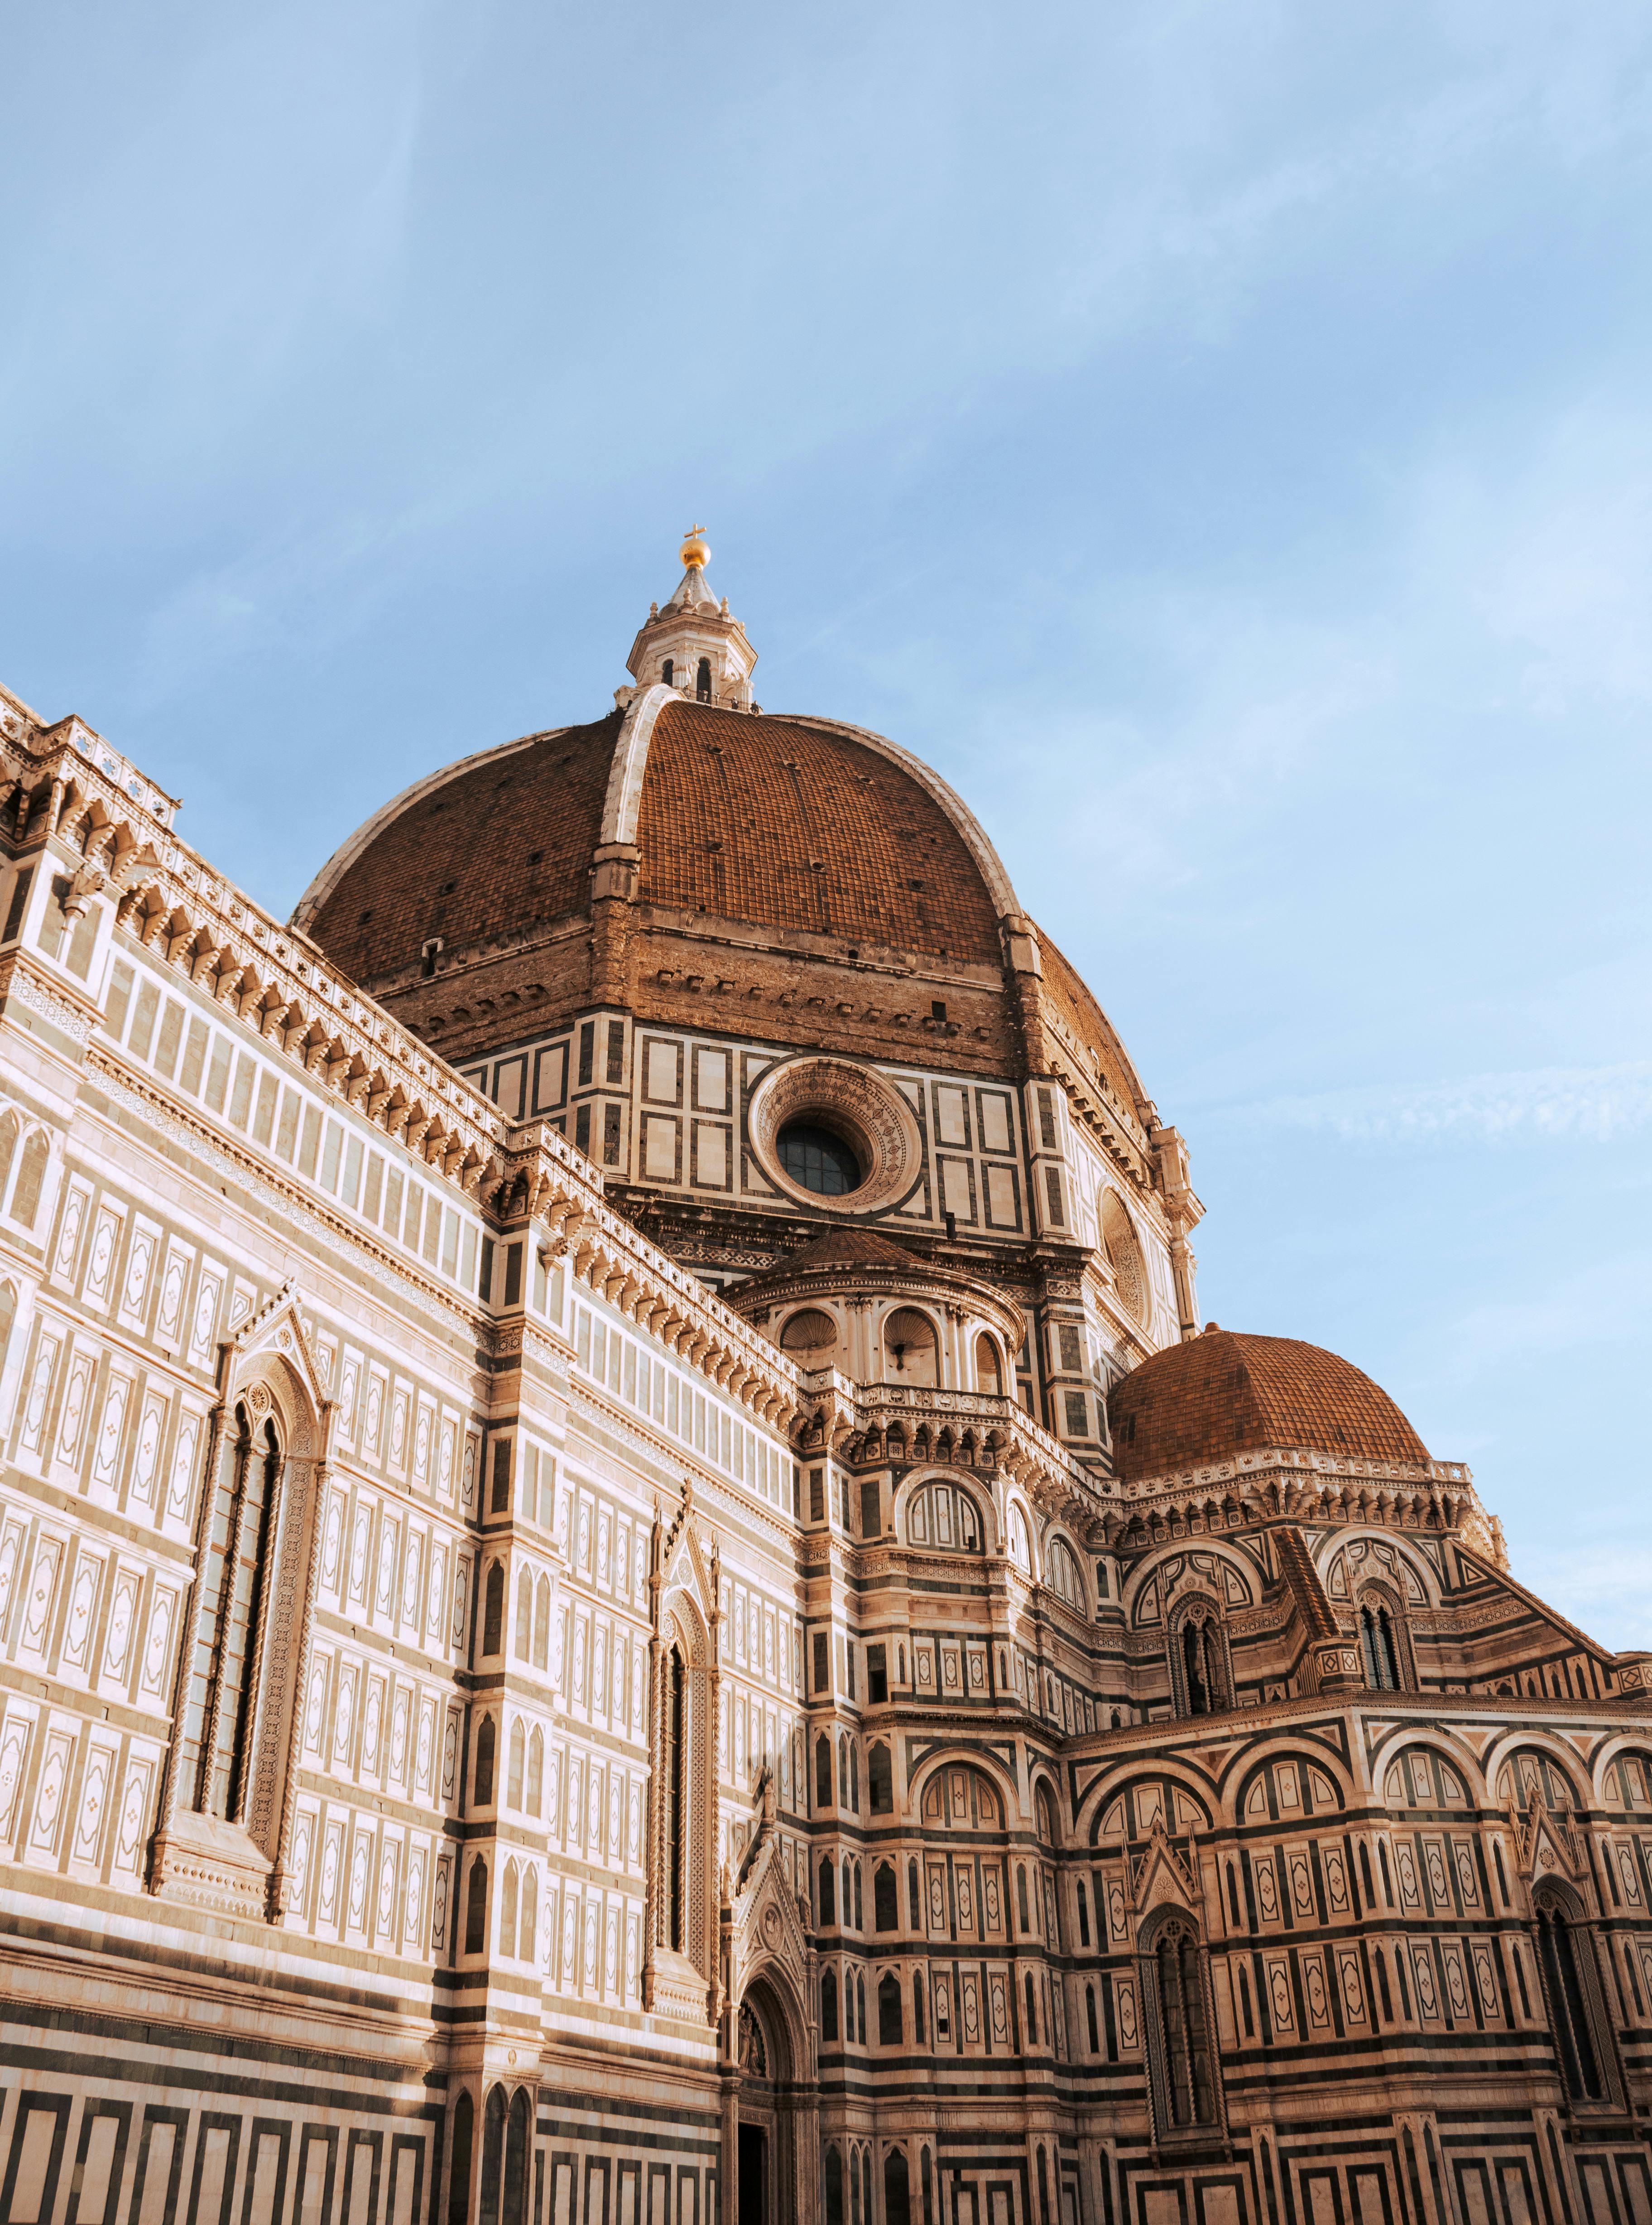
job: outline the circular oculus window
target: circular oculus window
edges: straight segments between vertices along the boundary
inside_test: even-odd
[[[750,1145],[767,1178],[783,1196],[801,1206],[861,1214],[883,1210],[903,1196],[921,1171],[921,1141],[915,1115],[895,1090],[868,1069],[845,1060],[813,1057],[791,1060],[768,1071],[752,1094],[748,1118]]]

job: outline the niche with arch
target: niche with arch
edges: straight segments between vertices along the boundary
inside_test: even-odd
[[[833,1317],[823,1309],[807,1306],[791,1315],[782,1326],[780,1347],[806,1369],[826,1366],[832,1360],[839,1343],[838,1328]]]
[[[980,1511],[972,1495],[950,1481],[938,1480],[918,1487],[908,1498],[905,1526],[908,1544],[946,1551],[979,1554],[984,1550],[984,1527]]]
[[[940,1380],[939,1342],[934,1323],[926,1314],[913,1307],[902,1306],[893,1309],[884,1318],[882,1329],[886,1379],[917,1387],[938,1387]]]

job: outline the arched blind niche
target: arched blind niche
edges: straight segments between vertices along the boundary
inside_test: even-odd
[[[918,1387],[935,1387],[939,1381],[939,1353],[934,1328],[927,1315],[912,1307],[896,1308],[884,1320],[883,1334],[887,1377]]]

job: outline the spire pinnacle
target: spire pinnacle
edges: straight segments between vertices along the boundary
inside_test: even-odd
[[[675,591],[663,605],[651,605],[649,618],[637,634],[626,664],[635,683],[641,688],[662,683],[701,701],[725,708],[751,710],[750,676],[757,655],[727,603],[712,593],[703,575],[712,553],[702,526],[696,524],[685,536],[678,554],[684,570]],[[621,689],[616,699],[629,700],[630,690]]]

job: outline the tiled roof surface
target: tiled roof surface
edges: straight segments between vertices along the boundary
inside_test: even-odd
[[[995,907],[968,848],[945,812],[915,780],[863,744],[777,718],[750,718],[680,701],[661,710],[652,735],[637,825],[644,900],[742,921],[997,965],[1001,951]]]
[[[868,1230],[852,1227],[832,1228],[788,1256],[740,1288],[743,1293],[770,1280],[777,1281],[809,1270],[845,1264],[863,1264],[911,1270],[922,1265],[904,1247]]]
[[[587,909],[590,865],[596,848],[619,713],[599,721],[536,738],[523,749],[475,764],[408,806],[376,834],[332,891],[308,931],[337,965],[363,982],[415,964],[426,941],[438,935],[454,950]]]
[[[1043,994],[1075,1038],[1089,1054],[1089,1062],[1132,1114],[1139,1116],[1142,1092],[1118,1038],[1091,990],[1041,927],[1039,939],[1043,970]]]
[[[1224,1461],[1238,1452],[1270,1447],[1306,1448],[1339,1457],[1426,1464],[1427,1451],[1392,1399],[1358,1369],[1335,1354],[1295,1340],[1233,1333],[1213,1328],[1153,1355],[1114,1385],[1107,1398],[1116,1463],[1126,1480]]]

